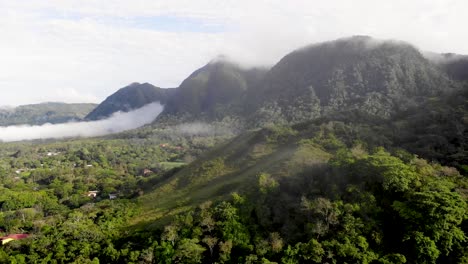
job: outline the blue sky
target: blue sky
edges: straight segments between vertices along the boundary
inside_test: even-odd
[[[385,39],[396,39],[410,42],[425,51],[468,53],[468,34],[463,26],[468,24],[468,2],[464,0],[395,0],[391,1],[361,0],[352,1],[346,0],[313,1],[307,0],[260,0],[256,1],[238,0],[177,0],[165,1],[143,0],[23,0],[0,0],[0,58],[0,86],[2,90],[0,105],[15,105],[48,101],[83,102],[99,102],[120,88],[132,82],[148,82],[161,87],[176,87],[192,72],[221,53],[245,66],[272,65],[289,52],[304,45],[354,35],[368,35]]]
[[[51,9],[44,9],[39,12],[39,16],[44,20],[58,20],[79,21],[85,19],[90,19],[94,20],[98,23],[105,24],[114,27],[121,27],[166,32],[189,33],[220,33],[228,31],[227,25],[220,21],[214,22],[207,21],[202,18],[178,16],[174,15],[166,14],[151,16],[138,16],[134,15],[130,16],[91,15],[88,15],[73,11],[60,12],[59,10]]]
[[[134,17],[123,19],[118,19],[114,21],[109,21],[109,22],[117,25],[121,24],[129,27],[159,31],[170,32],[176,32],[181,33],[185,32],[200,33],[218,33],[227,32],[228,30],[225,25],[221,24],[212,24],[208,23],[202,19],[190,18],[185,17],[165,16],[154,16],[152,17]]]

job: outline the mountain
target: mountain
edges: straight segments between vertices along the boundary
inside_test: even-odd
[[[403,149],[425,159],[456,168],[465,174],[468,174],[468,151],[468,96],[468,88],[466,84],[463,89],[455,91],[446,96],[432,98],[421,104],[397,113],[389,119],[380,118],[372,115],[357,111],[339,112],[331,115],[306,122],[317,126],[325,124],[329,127],[333,127],[333,133],[345,143],[351,146],[356,140],[362,142],[371,148],[382,146],[389,149]]]
[[[437,96],[452,90],[454,85],[447,75],[431,62],[424,57],[416,48],[406,43],[401,42],[376,40],[366,36],[356,36],[304,47],[287,55],[268,72],[261,86],[249,95],[250,102],[249,112],[256,111],[255,123],[268,122],[272,117],[287,122],[299,122],[323,116],[336,111],[345,111],[356,109],[374,115],[382,117],[389,117],[393,114],[408,107],[419,104],[427,98]]]
[[[223,58],[221,58],[211,62],[194,72],[186,79],[181,84],[173,96],[168,100],[164,111],[159,119],[162,120],[174,118],[184,120],[196,119],[219,120],[229,116],[237,116],[244,100],[247,91],[258,84],[262,79],[267,70],[262,68],[244,69],[242,67]]]
[[[180,205],[173,202],[185,197],[188,206],[203,203],[207,198],[215,199],[234,192],[241,192],[249,189],[256,184],[257,176],[263,172],[280,178],[290,185],[302,183],[293,182],[294,177],[304,177],[303,181],[308,181],[307,177],[315,178],[304,172],[321,172],[331,158],[337,158],[339,149],[354,148],[353,155],[362,154],[367,150],[374,150],[382,147],[407,159],[419,157],[437,164],[454,167],[464,174],[468,174],[468,85],[461,90],[440,98],[434,98],[422,104],[397,113],[389,119],[377,117],[367,113],[358,111],[342,112],[293,125],[268,125],[260,129],[246,131],[207,152],[203,156],[169,177],[157,183],[154,191],[143,197],[150,215],[152,208],[171,210]],[[333,184],[333,180],[329,180],[326,184]],[[325,186],[320,188],[331,188]]]
[[[224,59],[216,60],[197,70],[184,80],[173,96],[168,99],[164,112],[159,116],[156,122],[163,123],[193,121],[213,121],[230,122],[240,126],[251,128],[260,127],[270,123],[292,124],[330,115],[336,112],[347,111],[358,111],[378,117],[389,118],[398,112],[421,104],[431,98],[441,96],[459,88],[459,79],[464,77],[460,66],[449,65],[444,68],[423,56],[420,51],[408,43],[375,39],[365,36],[355,36],[303,47],[288,54],[270,69],[246,69]]]
[[[439,159],[428,156],[426,160],[402,149],[412,145],[400,144],[402,139],[418,138],[417,146],[437,151],[441,145],[433,139],[441,138],[461,118],[468,118],[467,98],[457,99],[455,97],[437,102],[429,102],[422,107],[412,109],[409,116],[399,116],[390,121],[386,119],[348,119],[343,120],[319,119],[290,126],[270,126],[254,131],[247,131],[224,144],[218,146],[188,165],[156,179],[154,188],[140,198],[144,213],[140,218],[147,229],[162,229],[162,241],[170,235],[176,242],[188,237],[200,238],[200,233],[187,234],[185,227],[199,228],[211,237],[214,233],[220,237],[234,229],[227,237],[237,239],[230,259],[248,255],[243,247],[251,240],[253,254],[261,255],[258,250],[274,240],[272,233],[281,241],[282,253],[267,255],[271,261],[287,263],[425,263],[428,258],[433,263],[464,263],[466,252],[468,180],[455,169],[438,164]],[[466,135],[466,122],[462,121],[447,138],[462,140]],[[466,163],[465,142],[449,156]],[[458,114],[447,122],[443,121],[455,108]],[[450,103],[456,104],[448,109],[442,106]],[[431,250],[427,250],[426,242],[431,244]],[[424,115],[428,110],[432,111],[428,117]],[[218,226],[219,220],[228,222]],[[311,262],[312,255],[318,258]],[[264,237],[263,244],[257,242]],[[455,241],[451,245],[445,241]],[[386,151],[381,145],[387,145]]]
[[[468,81],[468,56],[451,53],[440,54],[440,58],[436,61],[441,67],[452,79],[460,81]]]
[[[134,83],[122,88],[107,98],[90,113],[86,117],[87,120],[97,120],[109,117],[111,115],[115,112],[121,111],[126,112],[136,109],[153,102],[159,102],[164,105],[174,93],[176,89],[165,89],[154,86],[148,83]]]
[[[11,108],[0,108],[0,126],[19,125],[25,124],[32,125],[40,125],[46,123],[64,123],[73,120],[81,120],[91,111],[96,107],[96,104],[69,104],[63,103],[50,102],[46,103],[26,105]]]
[[[397,114],[391,121],[391,125],[388,129],[384,129],[382,134],[389,138],[393,138],[393,144],[427,159],[434,160],[443,164],[455,167],[466,174],[468,170],[468,129],[468,86],[461,90],[442,98],[434,98],[420,106]]]

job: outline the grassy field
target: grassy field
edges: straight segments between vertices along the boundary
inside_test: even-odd
[[[159,165],[162,169],[167,170],[168,170],[180,167],[188,164],[184,162],[160,162]]]

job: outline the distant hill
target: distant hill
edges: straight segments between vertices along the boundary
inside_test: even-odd
[[[90,113],[86,117],[87,120],[97,120],[109,117],[109,116],[118,111],[127,112],[131,110],[136,109],[153,102],[160,102],[161,104],[165,104],[170,96],[174,94],[175,89],[165,89],[154,86],[148,83],[133,83],[120,89],[106,99],[100,104]]]
[[[19,125],[25,124],[34,125],[40,125],[46,123],[62,123],[74,120],[81,120],[91,111],[96,107],[96,104],[85,103],[75,104],[58,103],[54,102],[50,102],[46,103],[26,105],[11,108],[0,108],[0,126]]]

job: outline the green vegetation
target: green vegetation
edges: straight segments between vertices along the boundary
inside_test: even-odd
[[[13,233],[27,233],[32,235],[28,239],[10,242],[0,248],[0,263],[85,263],[112,262],[119,259],[129,261],[139,256],[125,240],[133,234],[128,225],[143,212],[138,199],[155,184],[173,174],[178,167],[185,165],[184,159],[193,159],[206,148],[205,144],[211,144],[216,138],[198,138],[194,140],[187,138],[176,140],[184,146],[169,143],[160,131],[160,137],[151,137],[140,139],[133,137],[117,139],[76,140],[43,143],[36,142],[3,144],[0,153],[0,236]],[[97,195],[93,198],[93,191],[97,191]]]
[[[355,263],[468,263],[468,161],[467,157],[468,93],[465,84],[448,79],[447,75],[421,56],[417,50],[406,44],[385,43],[374,48],[362,48],[368,40],[365,36],[305,48],[287,56],[267,74],[263,72],[252,73],[223,62],[210,64],[193,74],[177,91],[177,99],[168,99],[166,111],[154,125],[98,139],[7,143],[0,146],[0,236],[17,233],[31,234],[28,238],[9,242],[0,247],[0,263]],[[198,123],[179,123],[195,119]],[[178,100],[179,106],[170,106]]]
[[[0,261],[18,263],[109,263],[333,263],[459,263],[467,259],[468,180],[455,169],[428,162],[400,149],[391,148],[391,152],[355,141],[348,144],[340,134],[339,125],[330,123],[317,126],[312,123],[293,127],[273,126],[246,133],[220,145],[186,166],[182,161],[189,153],[195,157],[201,141],[207,143],[216,138],[178,138],[186,147],[175,147],[163,137],[129,138],[98,140],[83,140],[40,144],[24,143],[4,144],[1,153],[2,174],[0,226],[6,233],[30,233],[31,238],[10,242],[0,248]],[[86,196],[91,189],[99,191],[96,199]],[[16,175],[15,168],[24,169]],[[109,199],[111,193],[118,197]]]

